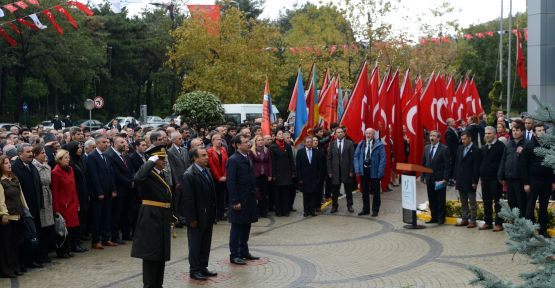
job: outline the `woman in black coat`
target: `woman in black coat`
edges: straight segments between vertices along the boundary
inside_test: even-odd
[[[283,131],[278,131],[276,134],[276,140],[270,147],[270,154],[275,197],[275,206],[276,216],[289,216],[289,212],[291,207],[291,187],[293,184],[293,179],[296,173],[292,149],[291,145],[285,143],[284,138]]]
[[[79,213],[80,233],[79,237],[83,238],[87,234],[88,226],[87,224],[88,220],[88,212],[90,204],[89,193],[88,193],[86,177],[86,167],[82,157],[83,149],[82,144],[76,141],[73,141],[64,146],[66,150],[68,150],[70,157],[70,165],[74,172],[75,181],[76,185],[79,204],[79,208],[78,215]]]

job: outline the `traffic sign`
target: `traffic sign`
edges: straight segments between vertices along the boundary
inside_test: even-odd
[[[94,105],[94,101],[91,99],[86,99],[84,102],[84,106],[86,110],[90,111],[94,109],[95,108]]]
[[[96,96],[94,99],[94,106],[96,109],[100,109],[103,108],[104,104],[104,99],[100,96]]]
[[[29,108],[27,103],[25,101],[22,106],[23,111],[26,112],[28,111],[28,107]]]

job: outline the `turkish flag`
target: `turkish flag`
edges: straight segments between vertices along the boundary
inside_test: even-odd
[[[454,81],[455,81],[452,75],[450,75],[445,88],[445,94],[447,101],[446,106],[447,104],[447,116],[448,118],[452,118],[454,117],[454,113],[453,108],[455,100],[456,102],[455,93],[455,86]]]
[[[299,81],[299,77],[297,74],[296,81],[292,94],[288,107],[288,111],[292,112],[295,111],[296,111],[296,106],[298,90]],[[299,70],[300,72],[300,69]]]
[[[523,52],[522,43],[520,32],[517,31],[516,43],[517,47],[517,75],[519,76],[522,89],[523,88],[527,88],[527,75],[524,56]]]
[[[373,102],[374,108],[372,111],[372,116],[374,129],[379,130],[379,136],[381,137],[386,134],[387,122],[387,117],[385,105],[385,99],[387,96],[387,90],[389,82],[390,82],[391,76],[390,70],[388,70],[385,76],[382,80],[378,90],[378,94],[377,98],[375,102]]]
[[[54,6],[54,10],[55,9],[59,12],[63,14],[70,23],[75,29],[78,29],[78,26],[76,22],[70,13],[65,9],[61,6],[57,5],[59,6]]]
[[[369,97],[368,114],[366,126],[376,129],[374,119],[375,114],[374,110],[376,107],[379,108],[378,103],[378,94],[380,86],[379,73],[379,69],[377,63],[371,74],[368,85]]]
[[[448,116],[447,108],[447,104],[446,89],[444,79],[442,74],[438,73],[435,80],[435,91],[437,100],[436,105],[437,110],[436,111],[437,128],[439,132],[443,134],[446,128],[446,120]]]
[[[471,105],[473,113],[472,115],[478,115],[483,114],[484,110],[481,103],[481,98],[480,98],[474,78],[473,77],[470,81],[470,90],[469,92],[472,99],[472,103]]]
[[[68,0],[67,5],[74,6],[80,10],[88,16],[93,16],[94,14],[94,12],[88,8],[85,4],[75,1],[69,1]]]
[[[191,18],[195,19],[202,20],[205,27],[207,28],[207,32],[211,34],[219,34],[219,29],[218,24],[220,17],[220,5],[196,5],[188,4],[187,7],[189,10]]]
[[[351,96],[343,115],[340,124],[341,125],[346,127],[346,135],[356,144],[364,138],[364,132],[366,128],[364,119],[367,117],[368,93],[367,85],[368,83],[367,76],[368,78],[367,69],[367,63],[365,60],[360,72]]]
[[[437,108],[437,101],[435,93],[435,72],[432,72],[428,82],[422,92],[420,98],[420,103],[419,112],[421,115],[421,123],[428,131],[437,130],[437,120],[436,116]]]
[[[12,4],[7,4],[3,6],[3,8],[11,12],[12,13],[13,13],[18,10],[18,8]]]
[[[21,1],[17,1],[13,3],[15,5],[22,9],[24,9],[28,8],[28,6],[25,2]]]
[[[42,12],[49,20],[57,32],[62,35],[64,34],[63,30],[59,24],[58,24],[50,10],[46,9],[47,10],[43,10]]]
[[[4,29],[0,27],[0,35],[13,47],[17,46],[17,42],[12,38],[8,35]]]
[[[403,110],[403,117],[405,128],[405,135],[407,136],[410,148],[409,159],[407,159],[407,163],[418,164],[422,164],[422,157],[424,146],[424,137],[420,117],[422,115],[419,111],[420,94],[422,93],[422,80],[418,78],[414,93],[407,103]],[[417,85],[419,81],[421,85]]]
[[[400,89],[400,96],[399,93],[394,100],[393,119],[393,125],[392,134],[394,153],[396,163],[404,163],[407,161],[405,153],[404,140],[405,126],[403,114],[403,110],[405,106],[402,105],[402,99],[410,99],[413,93],[411,86],[410,79],[410,69],[407,69],[403,83]]]

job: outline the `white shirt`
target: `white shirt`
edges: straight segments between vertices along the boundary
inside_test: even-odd
[[[344,142],[345,139],[337,139],[337,143],[339,152],[342,153]]]

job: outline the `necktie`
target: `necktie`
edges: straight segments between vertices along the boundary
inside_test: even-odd
[[[340,156],[342,152],[342,140],[339,140],[339,145],[338,145]]]
[[[311,157],[312,157],[311,153],[311,149],[309,147],[307,150],[307,153],[309,164],[311,164]]]
[[[466,157],[467,153],[468,153],[469,147],[467,147],[469,146],[465,147],[463,157]]]
[[[368,141],[366,149],[367,149],[365,157],[365,160],[368,162],[370,160],[372,145],[371,147],[372,143],[371,141]]]
[[[488,151],[490,148],[491,150],[491,144],[487,144]]]
[[[125,156],[124,155],[120,155],[121,159],[123,163],[126,168],[128,167],[128,164]]]
[[[204,169],[202,170],[205,177],[209,180],[210,180],[210,177],[206,169]]]
[[[433,150],[435,150],[435,146],[434,144],[431,148],[430,155],[430,160],[433,160],[435,151]]]

